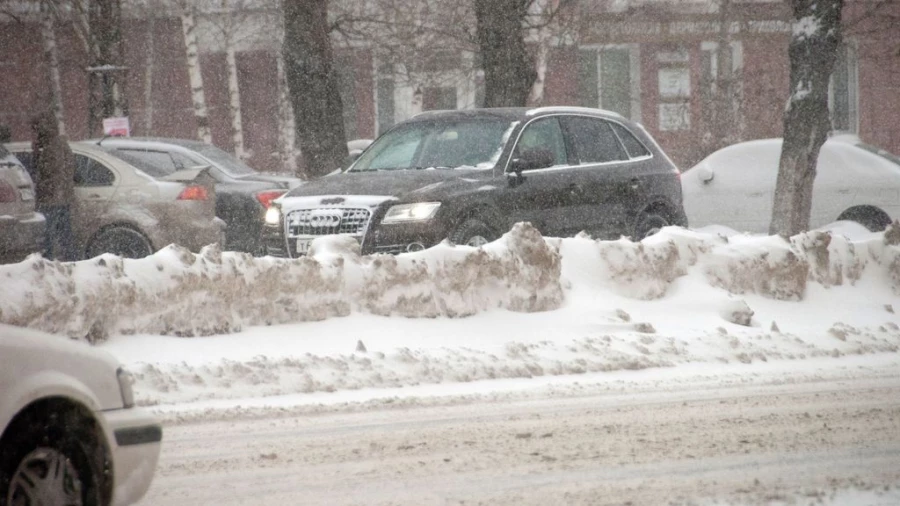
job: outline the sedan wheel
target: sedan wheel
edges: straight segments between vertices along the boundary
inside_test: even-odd
[[[71,460],[58,450],[52,448],[40,447],[26,455],[13,474],[6,502],[10,506],[41,506],[54,505],[65,506],[82,506],[82,484],[77,471]]]

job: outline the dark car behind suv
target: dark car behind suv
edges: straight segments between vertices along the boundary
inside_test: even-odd
[[[516,108],[429,112],[402,123],[380,136],[345,172],[327,176],[291,190],[268,209],[263,235],[268,254],[293,257],[306,253],[313,238],[330,234],[348,234],[360,240],[363,253],[418,251],[448,238],[455,243],[477,246],[495,239],[517,222],[529,221],[547,236],[570,236],[584,231],[597,238],[616,238],[622,235],[640,239],[667,225],[686,225],[678,170],[643,127],[611,112],[576,107],[551,107],[534,109]]]

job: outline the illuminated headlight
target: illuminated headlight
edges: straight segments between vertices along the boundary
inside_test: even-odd
[[[268,225],[279,225],[281,218],[281,209],[277,206],[273,205],[268,207],[265,214],[265,223]]]
[[[117,371],[117,377],[121,393],[124,408],[130,408],[134,406],[133,384],[135,380],[132,374],[120,367]]]
[[[440,202],[423,202],[421,203],[395,205],[388,210],[382,222],[385,224],[406,222],[423,221],[432,218],[436,213],[441,204]]]

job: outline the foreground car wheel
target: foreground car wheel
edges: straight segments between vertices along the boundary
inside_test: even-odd
[[[633,236],[635,241],[639,241],[645,238],[655,234],[665,227],[669,225],[668,221],[660,215],[652,213],[643,213],[635,228],[634,234]]]
[[[87,252],[87,257],[92,258],[105,253],[111,253],[126,258],[143,258],[153,253],[152,247],[148,240],[139,232],[130,228],[120,227],[115,227],[103,231],[92,240]]]
[[[475,219],[469,219],[462,223],[449,237],[454,244],[476,247],[480,247],[491,242],[497,238],[497,234],[482,221]]]
[[[19,434],[10,441],[13,445],[0,461],[0,506],[104,506],[97,480],[102,476],[102,465],[88,442],[89,438],[82,437],[78,430],[56,419],[46,422],[30,420],[17,427]]]

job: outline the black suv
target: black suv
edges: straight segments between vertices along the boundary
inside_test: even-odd
[[[268,253],[279,257],[305,255],[313,238],[330,234],[348,234],[360,240],[363,253],[398,253],[425,249],[447,238],[457,244],[478,246],[495,239],[517,222],[530,222],[546,236],[571,236],[584,231],[597,238],[617,238],[622,235],[640,239],[667,225],[686,225],[678,170],[643,127],[611,112],[575,107],[537,107],[427,112],[399,124],[379,137],[347,170],[298,186],[274,203],[266,214],[263,238]]]

